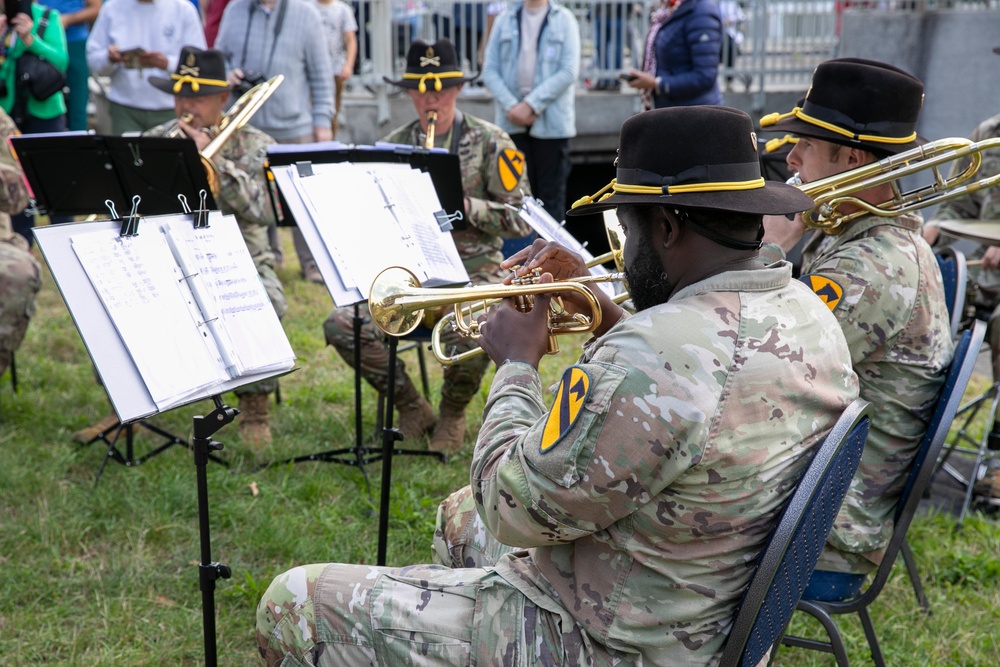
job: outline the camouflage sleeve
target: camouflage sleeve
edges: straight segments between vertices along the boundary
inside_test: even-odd
[[[773,243],[764,243],[761,247],[759,253],[759,258],[766,266],[782,260],[786,259],[785,253],[781,247]]]
[[[513,362],[498,369],[484,413],[484,419],[473,460],[472,486],[479,513],[490,532],[502,543],[518,547],[542,546],[571,541],[605,528],[636,511],[678,477],[700,457],[706,426],[691,408],[699,403],[699,393],[713,388],[691,384],[669,388],[677,424],[654,424],[667,438],[650,443],[647,420],[635,403],[638,387],[651,384],[647,375],[623,361],[614,363],[615,351],[605,344],[591,361],[566,368],[551,410],[545,411],[537,372],[529,365]]]
[[[472,225],[485,233],[504,238],[524,237],[532,231],[516,212],[505,204],[519,206],[522,200],[522,193],[531,195],[524,157],[507,134],[502,132],[491,134],[484,148],[485,158],[480,166],[480,177],[486,182],[484,197],[473,196],[466,188],[469,201],[469,220]]]
[[[229,139],[223,150],[219,152],[212,159],[218,171],[220,186],[220,208],[225,213],[232,213],[246,223],[266,226],[275,222],[273,210],[263,168],[268,145],[276,142],[262,133],[242,130]]]
[[[0,136],[4,139],[3,146],[0,150],[0,212],[11,214],[16,214],[27,208],[29,197],[27,187],[21,168],[6,138],[19,134],[15,124],[8,114],[0,110]]]
[[[1000,186],[985,190],[981,190],[958,197],[945,202],[937,209],[929,225],[948,220],[1000,220]],[[982,164],[976,174],[976,179],[1000,173],[1000,147],[982,152]],[[980,124],[969,138],[977,142],[1000,137],[1000,114]],[[966,159],[953,163],[949,177],[953,177],[968,166],[970,160]]]

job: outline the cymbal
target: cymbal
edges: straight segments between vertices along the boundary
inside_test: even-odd
[[[949,220],[940,222],[939,228],[941,232],[950,236],[986,245],[1000,246],[1000,220],[977,220],[973,221],[959,220]]]

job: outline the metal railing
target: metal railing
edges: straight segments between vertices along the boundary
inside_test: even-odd
[[[997,9],[1000,0],[754,0],[734,1],[718,0],[728,38],[724,39],[719,71],[720,83],[726,89],[756,93],[779,88],[806,88],[816,65],[837,53],[842,12],[877,10],[883,11],[968,10]],[[383,74],[397,79],[405,67],[405,56],[410,43],[417,38],[430,42],[446,36],[454,42],[466,72],[478,72],[492,19],[509,3],[493,0],[468,0],[460,3],[443,0],[366,0],[353,2],[359,25],[359,75],[353,79],[352,86],[381,87]],[[564,2],[578,18],[582,40],[580,86],[593,90],[618,89],[617,75],[624,69],[641,68],[651,9],[658,5],[658,0],[606,2],[598,0],[575,0]]]

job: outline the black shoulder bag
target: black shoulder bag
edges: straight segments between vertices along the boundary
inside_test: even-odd
[[[18,90],[22,95],[25,90],[35,99],[41,101],[47,99],[64,88],[67,82],[66,75],[50,62],[30,52],[25,51],[17,58],[15,83]],[[36,38],[41,40],[48,25],[51,9],[46,9],[40,21]]]

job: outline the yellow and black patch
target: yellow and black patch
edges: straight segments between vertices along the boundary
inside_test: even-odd
[[[581,413],[590,389],[591,379],[583,368],[572,366],[565,371],[556,393],[555,400],[546,422],[540,446],[540,452],[545,453],[552,449],[571,428]]]
[[[843,288],[835,281],[827,277],[820,275],[810,274],[800,278],[818,297],[824,301],[832,312],[839,303],[843,295]]]
[[[525,159],[523,153],[515,149],[504,149],[498,157],[498,170],[502,185],[507,192],[513,191],[520,181],[525,168]]]

